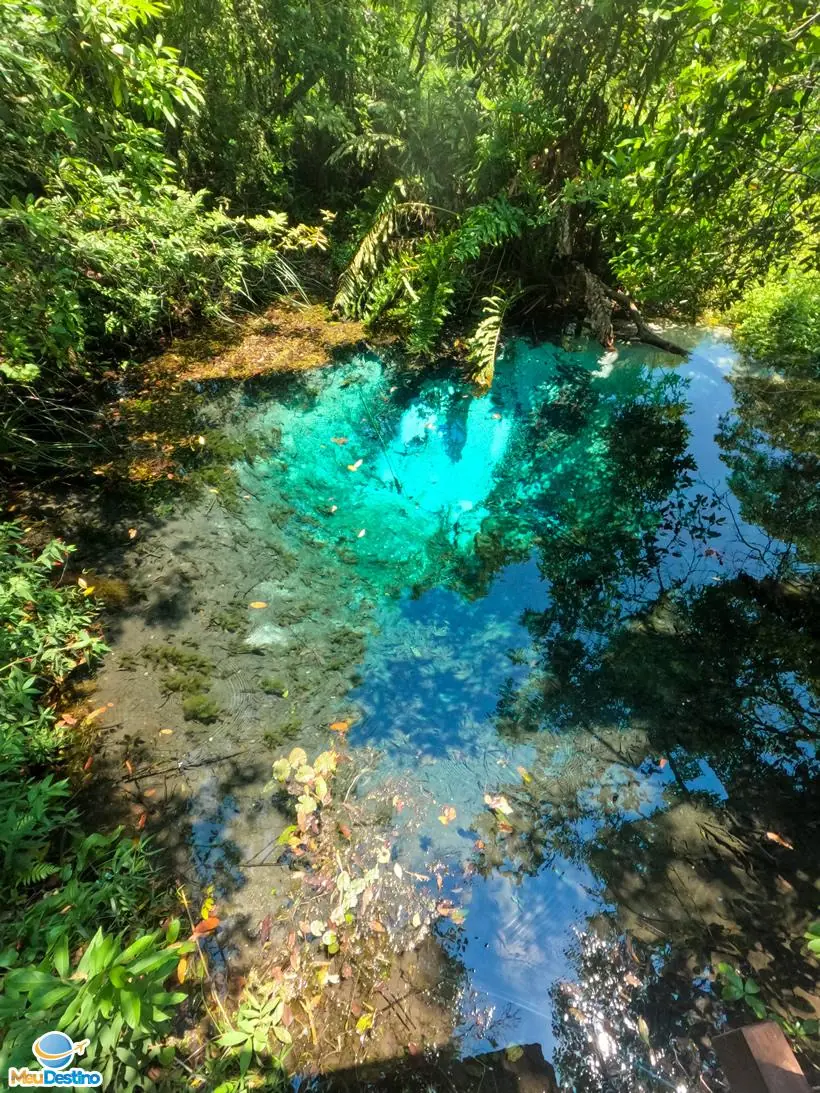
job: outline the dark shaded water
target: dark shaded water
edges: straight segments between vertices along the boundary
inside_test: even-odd
[[[728,1019],[752,1019],[751,1010],[719,1003],[711,972],[719,959],[755,973],[764,1003],[793,1022],[814,1012],[815,967],[801,940],[818,902],[816,774],[818,591],[810,566],[816,560],[818,501],[810,417],[795,425],[791,378],[759,379],[738,368],[726,341],[693,331],[694,352],[682,365],[635,348],[602,357],[597,349],[516,343],[505,352],[491,393],[480,399],[449,371],[410,379],[372,355],[246,396],[233,428],[255,436],[264,454],[239,468],[244,497],[242,520],[222,514],[211,532],[220,544],[181,532],[181,554],[231,572],[220,599],[246,620],[247,634],[224,645],[222,677],[243,680],[218,696],[227,713],[217,731],[226,742],[299,716],[299,741],[325,740],[329,722],[349,716],[351,749],[366,748],[355,793],[392,798],[398,862],[426,876],[436,867],[464,922],[443,924],[446,944],[461,968],[458,1018],[464,1051],[539,1042],[568,1087],[693,1087],[701,1067],[709,1068],[708,1037]],[[192,817],[217,841],[230,829],[239,860],[232,872],[234,906],[243,906],[242,854],[258,845],[252,829],[230,824],[250,806],[205,783]],[[197,615],[210,620],[208,641],[222,625],[215,593]],[[207,851],[201,863],[207,879],[219,878],[218,861]],[[288,699],[262,694],[261,680],[275,680]]]

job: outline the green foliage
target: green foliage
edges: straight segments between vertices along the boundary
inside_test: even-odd
[[[809,367],[811,373],[820,366],[820,273],[815,270],[804,270],[793,268],[782,276],[771,276],[762,283],[747,290],[729,316],[734,321],[733,339],[741,352],[753,362],[777,368]]]
[[[55,584],[72,548],[54,539],[36,555],[22,544],[22,530],[19,523],[0,523],[0,746],[4,758],[19,762],[42,761],[54,753],[61,740],[53,712],[43,701],[76,670],[93,664],[107,648],[92,628],[95,611],[79,586]]]
[[[0,1055],[0,1067],[19,1066],[31,1061],[31,1044],[43,1029],[60,1029],[77,1038],[88,1038],[91,1042],[83,1060],[85,1065],[101,1069],[104,1081],[124,1090],[153,1088],[145,1072],[152,1062],[167,1065],[173,1060],[173,1047],[161,1047],[156,1040],[169,1030],[174,1008],[187,997],[184,992],[167,992],[164,983],[183,955],[196,947],[192,941],[178,941],[180,922],[174,919],[165,930],[143,934],[130,943],[98,928],[76,965],[72,962],[66,936],[60,939],[47,959],[27,966],[20,966],[10,953],[0,1001],[0,1019],[8,1029]]]
[[[722,962],[717,965],[718,978],[722,985],[721,997],[728,1002],[742,1001],[758,1020],[775,1020],[790,1038],[798,1043],[802,1040],[818,1036],[818,1023],[817,1019],[790,1020],[770,1008],[761,997],[759,984],[751,977],[745,978],[729,964]]]

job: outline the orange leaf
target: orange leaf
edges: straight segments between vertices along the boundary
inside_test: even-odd
[[[124,765],[128,771],[129,775],[133,777],[134,772],[133,767],[130,761],[126,759]]]
[[[148,816],[147,811],[142,811],[137,822],[137,830],[143,830],[147,822]]]
[[[369,925],[371,930],[376,933],[387,933],[386,929],[382,923],[377,920],[370,920]]]
[[[72,716],[68,714],[63,714],[61,718],[61,723],[67,726],[71,727],[77,725],[77,719]]]
[[[341,446],[348,443],[348,438],[344,436],[337,437],[332,437],[331,440],[333,443]]]
[[[766,838],[787,849],[792,850],[794,849],[793,844],[789,841],[775,832],[767,831],[766,834]]]
[[[88,771],[91,769],[93,762],[93,756],[89,755],[83,765],[83,771]]]
[[[211,916],[197,923],[193,931],[193,936],[201,936],[211,932],[216,929],[220,922],[218,918],[214,916]]]
[[[329,725],[329,729],[335,732],[344,733],[350,728],[351,722],[349,719],[335,721]]]

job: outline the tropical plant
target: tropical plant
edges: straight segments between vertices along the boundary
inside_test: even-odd
[[[5,759],[23,763],[32,760],[41,761],[53,755],[60,742],[60,730],[55,727],[55,713],[46,701],[71,674],[94,663],[107,648],[94,628],[95,607],[88,597],[88,587],[56,583],[73,548],[53,539],[36,553],[25,546],[20,522],[0,523],[0,708],[0,748]]]

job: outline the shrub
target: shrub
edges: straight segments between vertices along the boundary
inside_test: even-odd
[[[753,361],[775,367],[783,367],[820,364],[820,272],[797,269],[791,269],[784,274],[772,276],[762,283],[747,290],[729,315],[734,324],[734,340],[741,352]]]
[[[95,610],[80,586],[55,583],[72,549],[58,540],[52,540],[37,554],[24,546],[19,522],[0,524],[0,746],[4,758],[20,763],[42,762],[54,754],[60,742],[53,709],[47,704],[52,692],[76,670],[94,663],[107,648],[93,628]]]

